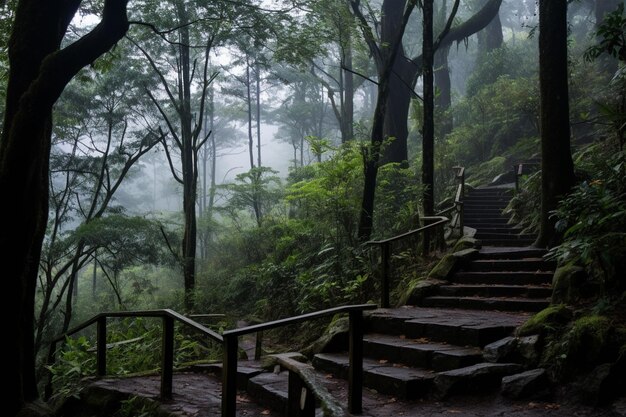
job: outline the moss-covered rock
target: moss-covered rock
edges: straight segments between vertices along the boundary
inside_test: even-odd
[[[534,315],[521,326],[517,330],[517,336],[525,336],[537,334],[544,335],[554,330],[567,324],[572,317],[572,311],[562,304],[557,305],[552,305]]]
[[[575,321],[567,335],[567,361],[572,364],[578,367],[586,368],[594,364],[598,364],[606,360],[606,356],[612,350],[610,345],[612,328],[610,320],[606,317],[597,315],[583,316]]]
[[[556,269],[553,279],[553,284],[552,303],[559,303],[572,304],[581,299],[588,298],[597,294],[597,288],[590,283],[587,274],[583,268],[579,266],[570,264],[561,266]]]
[[[434,294],[439,286],[447,283],[447,281],[427,277],[416,279],[410,282],[407,289],[400,297],[398,303],[399,306],[406,305],[414,305],[419,303],[424,298]]]
[[[453,252],[456,252],[461,251],[467,249],[480,249],[481,247],[481,241],[472,237],[468,237],[466,236],[458,240],[453,249]]]
[[[448,280],[451,276],[459,267],[463,261],[467,261],[474,259],[478,256],[478,250],[471,248],[460,250],[450,254],[446,254],[430,272],[428,278],[439,280]]]
[[[320,338],[304,349],[301,352],[309,358],[318,353],[342,351],[348,349],[349,317],[336,315],[323,333]]]

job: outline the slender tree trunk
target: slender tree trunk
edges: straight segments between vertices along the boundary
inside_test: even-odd
[[[539,30],[540,90],[541,110],[542,192],[540,233],[534,245],[541,247],[553,246],[558,238],[555,233],[554,222],[549,213],[556,208],[558,200],[570,190],[575,181],[570,145],[567,51],[567,0],[539,0]]]
[[[449,47],[443,47],[436,51],[434,59],[434,77],[435,87],[438,93],[435,99],[435,104],[436,108],[441,115],[439,133],[443,138],[453,130],[453,120],[451,116],[445,114],[449,109],[451,105],[451,86],[450,73],[448,63],[448,59]]]
[[[434,63],[433,36],[433,0],[424,0],[423,5],[423,98],[424,101],[423,106],[424,117],[423,128],[422,163],[423,208],[424,215],[428,216],[432,216],[434,211],[434,83],[433,67]],[[426,233],[424,241],[424,247],[427,248],[429,244]]]
[[[344,83],[343,87],[342,128],[342,143],[354,139],[354,75],[351,71],[353,66],[353,61],[352,38],[350,28],[347,28],[347,38],[343,53],[343,75]]]
[[[479,55],[484,56],[489,52],[490,52],[501,47],[503,43],[503,34],[501,21],[498,13],[496,13],[490,23],[482,30],[477,33]],[[485,0],[483,6],[488,3]]]
[[[254,141],[252,129],[252,108],[251,85],[250,64],[248,56],[246,56],[246,95],[247,105],[248,127],[248,143],[249,151],[250,165],[251,169],[255,167],[254,158]]]
[[[197,243],[197,224],[196,211],[198,171],[197,166],[197,151],[195,147],[192,123],[191,92],[191,75],[190,40],[189,26],[187,24],[189,20],[186,7],[183,3],[177,0],[176,4],[179,21],[181,25],[180,32],[180,42],[178,46],[180,62],[179,66],[181,85],[181,95],[180,100],[181,110],[180,114],[182,147],[181,151],[183,188],[183,198],[184,230],[182,246],[182,257],[185,295],[184,300],[186,310],[192,311],[194,307],[193,294],[195,286],[195,267]]]
[[[256,101],[256,119],[257,141],[257,166],[260,167],[262,166],[261,151],[261,106],[260,97],[261,91],[260,86],[261,82],[260,75],[260,66],[257,58],[255,62],[255,69]]]

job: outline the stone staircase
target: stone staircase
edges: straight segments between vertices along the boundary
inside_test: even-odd
[[[520,230],[508,225],[506,216],[501,213],[510,198],[510,190],[500,188],[471,190],[465,201],[465,225],[477,229],[475,237],[481,241],[483,246],[477,257],[464,263],[453,275],[449,283],[440,286],[435,293],[419,301],[418,305],[392,309],[379,309],[365,315],[366,333],[364,337],[364,385],[369,389],[401,399],[444,398],[456,394],[479,394],[489,392],[499,388],[503,377],[521,372],[522,366],[516,363],[492,363],[483,356],[485,346],[509,336],[535,312],[545,308],[549,303],[552,276],[555,265],[542,259],[545,251],[529,247],[534,240],[533,236],[520,234]],[[248,391],[267,405],[278,409],[286,400],[286,372],[252,376],[248,382]],[[347,378],[348,362],[347,352],[326,352],[315,355],[313,365],[323,374],[331,374],[338,378]]]

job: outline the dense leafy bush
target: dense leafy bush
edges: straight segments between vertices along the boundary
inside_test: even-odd
[[[550,252],[561,262],[572,262],[584,265],[592,277],[600,281],[607,290],[615,287],[624,288],[626,282],[622,273],[626,265],[626,158],[623,151],[605,158],[597,158],[593,163],[592,178],[575,187],[571,193],[561,201],[555,215],[558,219],[556,226],[559,231],[564,233],[564,242]]]

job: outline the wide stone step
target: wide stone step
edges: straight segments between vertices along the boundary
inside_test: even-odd
[[[479,229],[474,237],[478,239],[485,240],[531,240],[535,240],[536,236],[529,234],[516,234],[515,232],[495,233],[489,233],[482,230],[484,229]]]
[[[514,239],[486,239],[478,238],[483,245],[490,246],[499,246],[503,247],[520,246],[530,246],[535,242],[535,238],[529,239],[525,239],[520,238]]]
[[[464,204],[476,205],[485,204],[502,204],[507,205],[510,201],[510,197],[506,196],[468,196],[463,199]]]
[[[516,259],[539,258],[546,254],[546,250],[542,249],[522,246],[518,247],[510,247],[506,248],[500,247],[491,247],[483,244],[483,246],[479,253],[478,259]]]
[[[543,260],[542,258],[527,258],[525,259],[480,259],[471,261],[464,265],[463,270],[475,272],[476,271],[535,271],[539,270],[546,271],[553,271],[556,265],[555,262]]]
[[[511,334],[516,327],[520,325],[528,319],[528,314],[469,310],[405,306],[398,309],[379,309],[367,315],[366,326],[368,332],[400,335],[412,339],[426,338],[430,340],[461,346],[474,346],[481,347]]]
[[[436,371],[450,370],[478,363],[482,360],[482,350],[476,347],[466,347],[434,342],[423,338],[419,339],[411,339],[404,337],[380,334],[369,334],[364,337],[364,355],[374,359],[389,360],[413,367],[432,369]]]
[[[515,226],[514,225],[510,225],[506,224],[508,225],[500,225],[497,227],[485,227],[481,226],[479,232],[482,233],[508,233],[519,234],[521,233],[523,229]]]
[[[501,271],[491,272],[487,271],[475,272],[469,272],[461,271],[454,274],[452,280],[457,283],[468,284],[494,284],[517,285],[532,285],[551,284],[553,275],[552,271],[539,271],[531,272],[525,271],[511,272]]]
[[[435,374],[432,370],[412,368],[382,360],[363,358],[363,382],[365,386],[384,394],[389,394],[404,399],[415,399],[424,397],[431,391]],[[349,359],[347,353],[328,353],[314,355],[313,364],[317,369],[333,374],[338,377],[346,379],[348,375]]]
[[[469,216],[465,216],[464,221],[465,225],[471,225],[475,224],[477,226],[471,226],[480,229],[483,227],[502,227],[500,226],[508,224],[509,219],[503,216],[497,217]]]
[[[481,207],[472,208],[466,207],[464,210],[465,217],[497,217],[503,214],[501,209],[497,208]]]
[[[486,284],[462,285],[456,284],[454,285],[444,285],[439,287],[437,295],[441,296],[472,297],[470,296],[491,298],[494,297],[522,297],[544,299],[551,297],[552,289],[550,285],[484,285]]]
[[[510,311],[519,311],[538,312],[549,306],[550,302],[550,298],[540,299],[532,299],[520,297],[468,297],[446,296],[434,296],[425,298],[421,302],[423,306],[428,307],[459,308],[464,309],[487,310]]]

